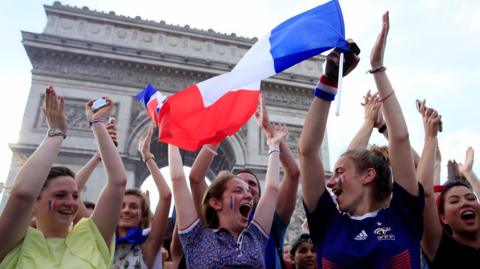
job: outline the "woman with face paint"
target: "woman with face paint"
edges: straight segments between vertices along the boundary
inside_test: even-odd
[[[376,150],[359,149],[347,151],[337,161],[330,179],[325,180],[320,150],[325,131],[331,101],[335,98],[338,64],[338,50],[334,51],[327,59],[326,71],[317,85],[314,99],[307,114],[299,143],[299,152],[301,172],[301,180],[309,228],[316,251],[318,268],[420,268],[420,242],[422,232],[423,191],[416,180],[414,164],[407,129],[400,106],[386,74],[386,69],[383,64],[383,59],[389,26],[388,12],[383,15],[383,27],[372,50],[370,58],[371,70],[379,93],[381,106],[389,132],[389,157]],[[358,62],[358,49],[351,45],[351,50],[345,53],[344,73],[348,74]],[[333,196],[326,190],[325,185],[332,190]]]
[[[161,259],[160,252],[160,248],[162,244],[166,229],[171,200],[171,192],[155,161],[155,157],[150,150],[151,141],[153,133],[153,126],[150,126],[144,136],[139,141],[138,149],[153,178],[159,194],[159,199],[155,213],[150,226],[150,211],[149,206],[143,193],[137,189],[130,189],[126,190],[124,195],[120,217],[118,221],[116,246],[114,260],[114,268],[128,269],[152,268],[156,259]],[[150,228],[148,235],[145,228]]]
[[[234,175],[227,172],[219,174],[208,188],[203,197],[201,212],[206,223],[201,222],[194,205],[192,197],[188,189],[183,171],[183,165],[178,148],[169,144],[169,164],[177,215],[178,232],[186,259],[188,268],[264,268],[264,252],[271,226],[279,191],[279,143],[287,134],[286,126],[276,126],[271,134],[267,139],[267,143],[270,147],[265,189],[258,203],[252,222],[249,224],[249,215],[253,207],[253,197],[246,182]]]
[[[106,119],[110,113],[112,102],[108,97],[103,97],[107,101],[104,107],[94,110],[91,107],[93,99],[86,104],[86,116],[90,123],[105,169],[107,181],[91,217],[80,221],[72,229],[72,223],[78,208],[78,192],[73,173],[69,169],[62,167],[52,167],[67,132],[67,124],[64,113],[64,97],[58,97],[51,86],[46,89],[44,112],[49,129],[48,134],[18,172],[7,204],[0,218],[0,268],[111,268],[113,253],[112,241],[127,179],[121,158],[105,126]],[[28,227],[32,214],[36,219],[37,229]]]
[[[112,264],[113,246],[111,245],[127,179],[124,167],[116,148],[105,126],[105,120],[109,115],[113,102],[107,97],[102,97],[108,101],[105,106],[96,110],[91,109],[92,100],[86,104],[86,114],[89,121],[103,161],[107,177],[107,182],[91,217],[80,221],[72,229],[72,223],[78,208],[78,192],[73,173],[66,167],[52,167],[67,132],[67,122],[65,118],[63,97],[58,97],[51,86],[46,89],[44,112],[49,129],[48,134],[35,151],[28,159],[17,174],[13,188],[0,220],[0,237],[3,241],[0,245],[0,268],[111,268]],[[37,229],[29,228],[29,224],[32,214],[36,219]]]
[[[456,179],[450,180],[443,186],[443,190],[438,197],[439,202],[437,206],[433,183],[434,179],[434,168],[435,158],[438,142],[437,136],[441,117],[436,110],[425,107],[423,102],[420,112],[422,113],[425,132],[425,142],[421,160],[417,171],[418,177],[425,189],[425,197],[424,228],[421,243],[422,249],[429,263],[429,269],[446,268],[480,268],[480,203],[470,184],[464,181]]]

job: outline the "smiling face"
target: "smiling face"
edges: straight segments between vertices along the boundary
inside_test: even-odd
[[[214,198],[210,199],[210,204],[216,211],[219,221],[223,228],[236,232],[240,232],[245,228],[248,223],[250,213],[253,207],[253,197],[250,192],[249,187],[243,180],[236,177],[231,177],[226,183],[225,190],[220,201]]]
[[[455,186],[448,190],[445,195],[444,212],[441,216],[442,223],[447,225],[452,229],[453,233],[466,234],[478,234],[480,230],[480,204],[476,195],[468,188],[464,186]]]
[[[362,174],[357,173],[357,169],[353,160],[346,156],[339,158],[335,165],[335,169],[331,178],[326,182],[326,186],[331,189],[336,199],[338,206],[341,211],[353,214],[356,210],[356,209],[363,199],[365,194],[365,188],[362,182]]]
[[[315,249],[313,244],[309,242],[304,242],[299,245],[296,250],[294,254],[291,258],[292,262],[295,266],[298,269],[312,269],[316,268],[316,254]]]
[[[79,196],[76,184],[74,180],[71,176],[59,176],[49,180],[41,192],[34,209],[33,213],[36,219],[37,226],[41,229],[46,228],[54,230],[60,230],[69,229],[69,228],[73,221],[78,209],[78,200]]]
[[[118,223],[118,227],[122,229],[126,229],[130,228],[139,227],[141,222],[142,214],[141,205],[142,201],[141,198],[135,195],[130,195],[126,194],[123,198],[122,206],[120,218]]]

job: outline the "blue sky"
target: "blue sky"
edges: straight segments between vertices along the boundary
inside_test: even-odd
[[[337,118],[332,111],[328,126],[331,165],[346,148],[353,135],[360,126],[363,119],[362,97],[368,89],[375,90],[373,79],[364,72],[369,69],[369,51],[381,26],[381,14],[386,10],[390,10],[391,26],[385,61],[387,71],[398,96],[410,131],[412,144],[420,153],[423,143],[423,126],[414,104],[415,98],[427,98],[427,104],[434,106],[442,115],[444,130],[439,137],[443,163],[454,158],[463,162],[466,146],[473,146],[478,155],[480,148],[480,136],[479,111],[480,91],[476,88],[480,74],[480,38],[476,37],[480,30],[480,2],[463,0],[452,1],[440,0],[399,1],[387,0],[340,0],[345,20],[346,35],[355,39],[362,50],[362,60],[357,69],[344,80],[341,115]],[[211,29],[223,33],[233,33],[247,37],[262,36],[280,22],[300,12],[320,4],[325,1],[301,0],[292,1],[280,0],[254,0],[234,1],[206,0],[202,1],[186,0],[167,1],[72,0],[61,3],[79,7],[87,6],[91,9],[107,12],[114,11],[118,14],[158,21],[163,20],[170,24],[187,25],[204,30]],[[11,157],[8,143],[16,143],[31,81],[31,65],[21,43],[21,31],[42,32],[46,22],[43,4],[51,5],[54,1],[0,1],[0,34],[2,38],[0,53],[0,76],[3,86],[4,100],[0,108],[0,121],[3,127],[0,136],[0,181],[6,180]],[[381,144],[385,143],[381,136],[374,134],[371,141]],[[478,163],[474,163],[474,171],[478,173]],[[446,176],[446,165],[441,175]]]

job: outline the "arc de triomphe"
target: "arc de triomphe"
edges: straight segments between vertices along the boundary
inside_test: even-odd
[[[133,18],[117,15],[113,12],[108,13],[93,11],[86,7],[79,8],[62,5],[59,1],[50,6],[45,6],[47,25],[42,33],[22,32],[24,46],[32,65],[32,81],[18,142],[10,146],[14,155],[6,185],[11,186],[18,169],[26,158],[34,151],[45,135],[47,129],[45,119],[40,109],[43,103],[44,90],[47,85],[53,85],[59,94],[65,96],[65,105],[69,126],[68,138],[64,142],[56,164],[67,166],[77,172],[97,150],[85,116],[84,104],[87,100],[106,95],[111,97],[115,102],[114,114],[118,122],[119,140],[118,148],[126,167],[130,186],[139,187],[149,174],[137,151],[138,140],[150,123],[143,107],[132,97],[149,82],[166,95],[171,94],[192,84],[229,71],[233,67],[256,40],[229,34],[218,33],[212,30],[198,30],[187,25],[179,26],[147,20],[137,17]],[[296,146],[308,107],[312,99],[311,89],[322,72],[323,57],[313,57],[276,76],[263,81],[261,87],[271,121],[287,124],[289,131],[287,141],[296,157]],[[259,174],[262,180],[266,169],[267,144],[253,117],[238,133],[223,140],[208,175],[211,179],[218,171],[248,168]],[[100,165],[94,172],[81,196],[86,200],[95,200],[104,183],[103,169]],[[159,167],[167,166],[166,145],[153,142],[152,148],[156,156]],[[326,138],[322,147],[325,168],[329,171],[328,144]],[[191,166],[196,154],[192,152],[183,152],[184,165]],[[300,219],[293,218],[292,225],[298,226]],[[4,207],[6,194],[0,208]]]

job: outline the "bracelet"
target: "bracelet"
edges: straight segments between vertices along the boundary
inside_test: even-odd
[[[384,101],[394,94],[394,90],[392,90],[392,91],[385,96],[386,97],[381,98],[378,102],[383,102]]]
[[[106,124],[106,120],[104,119],[95,119],[91,121],[89,121],[89,127],[92,127],[93,123],[94,124],[100,123],[105,125]]]
[[[155,157],[152,153],[151,155],[145,158],[144,161],[145,163],[150,160],[153,159],[151,160],[155,160]]]
[[[272,153],[276,152],[280,153],[280,150],[278,146],[276,147],[269,148],[271,149],[268,151],[268,155],[272,154]]]
[[[377,72],[381,72],[386,71],[387,68],[383,66],[380,67],[375,69],[368,70],[366,73],[369,74],[367,73],[373,74]]]
[[[215,156],[219,155],[218,154],[217,151],[216,151],[209,146],[210,145],[205,145],[205,148]]]
[[[100,154],[98,153],[97,152],[94,156],[97,161],[101,161],[102,159]]]
[[[382,126],[378,128],[378,132],[380,133],[384,133],[387,128],[387,127],[386,123],[384,123],[381,125]]]

